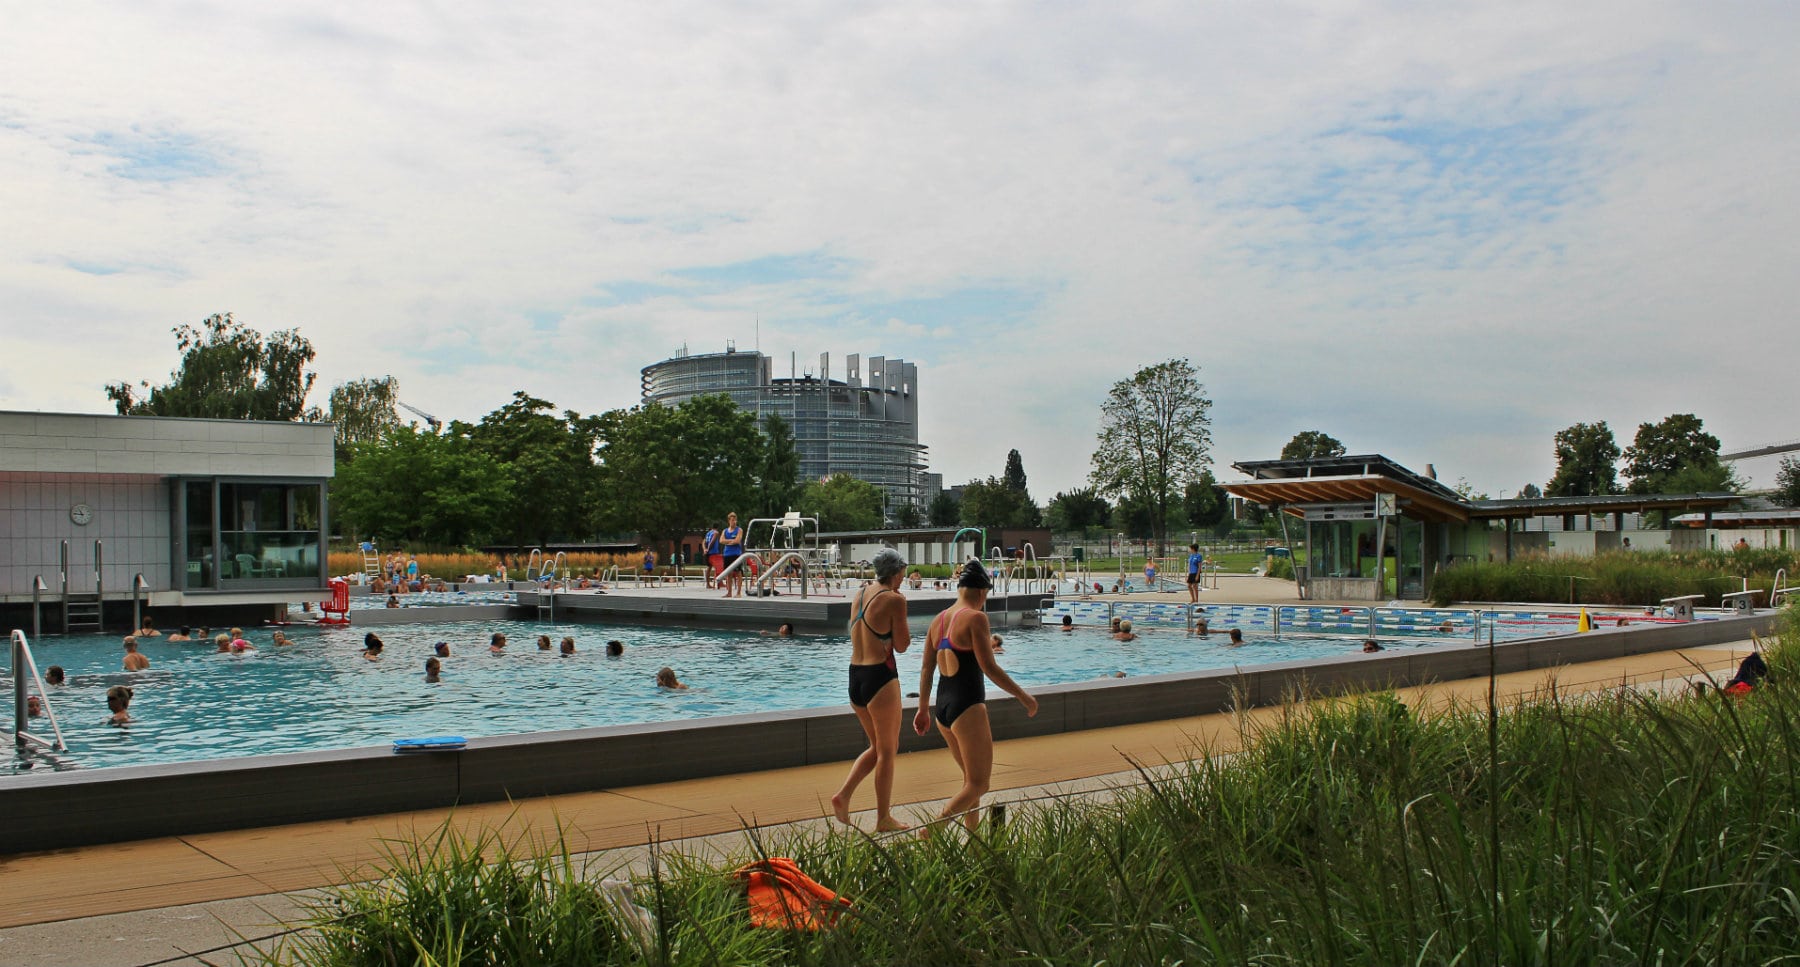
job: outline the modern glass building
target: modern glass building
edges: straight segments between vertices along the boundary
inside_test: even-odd
[[[829,353],[818,357],[818,372],[803,372],[792,359],[788,376],[775,376],[773,359],[758,352],[741,352],[729,347],[724,353],[689,355],[685,352],[642,369],[642,399],[672,407],[700,395],[723,394],[760,418],[777,414],[789,423],[794,435],[802,479],[817,479],[843,472],[876,485],[887,494],[889,513],[905,502],[922,508],[928,498],[925,447],[918,442],[917,366],[903,360],[872,356],[865,361],[855,353],[845,358],[842,375],[834,376]]]

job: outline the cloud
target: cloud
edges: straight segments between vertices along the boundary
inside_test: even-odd
[[[1006,449],[1020,448],[1039,498],[1082,482],[1105,389],[1140,367],[1179,355],[1195,361],[1213,399],[1217,462],[1265,458],[1304,428],[1496,491],[1548,478],[1555,429],[1598,418],[1620,427],[1692,410],[1729,445],[1794,434],[1767,426],[1770,356],[1795,316],[1790,275],[1800,191],[1790,176],[1800,118],[1793,58],[1800,19],[1788,6],[1531,2],[1492,8],[1377,2],[1348,5],[799,4],[773,8],[690,0],[649,6],[473,7],[104,3],[17,10],[0,39],[0,206],[18,230],[0,234],[0,358],[9,359],[0,407],[104,411],[104,381],[160,377],[176,363],[170,328],[224,310],[265,329],[297,326],[318,345],[321,383],[393,373],[409,402],[447,418],[476,419],[520,389],[588,413],[636,402],[639,368],[678,352],[758,347],[774,356],[885,355],[919,362],[924,443],[948,480],[999,474]]]

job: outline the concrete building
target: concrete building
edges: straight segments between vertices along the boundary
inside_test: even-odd
[[[162,609],[235,609],[245,614],[272,613],[274,606],[303,596],[294,591],[325,591],[326,483],[333,473],[333,425],[0,411],[0,606],[12,627],[31,627],[32,602],[37,600],[47,630],[92,630],[128,623],[134,595],[142,605]]]
[[[786,377],[775,376],[773,359],[758,352],[742,352],[729,348],[723,353],[675,356],[642,369],[642,399],[672,407],[700,395],[723,394],[759,418],[777,414],[787,421],[793,432],[803,482],[843,472],[878,486],[887,496],[889,517],[902,502],[923,508],[930,496],[923,447],[918,440],[918,387],[916,366],[896,358],[847,356],[841,376],[834,378],[829,353],[819,356],[817,373],[801,371],[793,359]]]

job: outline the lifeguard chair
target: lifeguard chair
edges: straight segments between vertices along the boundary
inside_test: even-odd
[[[328,581],[331,592],[330,600],[319,603],[322,615],[318,623],[330,625],[348,625],[350,621],[348,613],[350,607],[348,582],[344,578],[334,577]]]

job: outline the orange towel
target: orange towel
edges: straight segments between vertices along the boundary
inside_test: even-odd
[[[734,872],[746,882],[750,917],[753,927],[818,930],[835,926],[840,915],[851,906],[849,901],[803,874],[790,858],[772,857],[767,860],[749,863]]]

